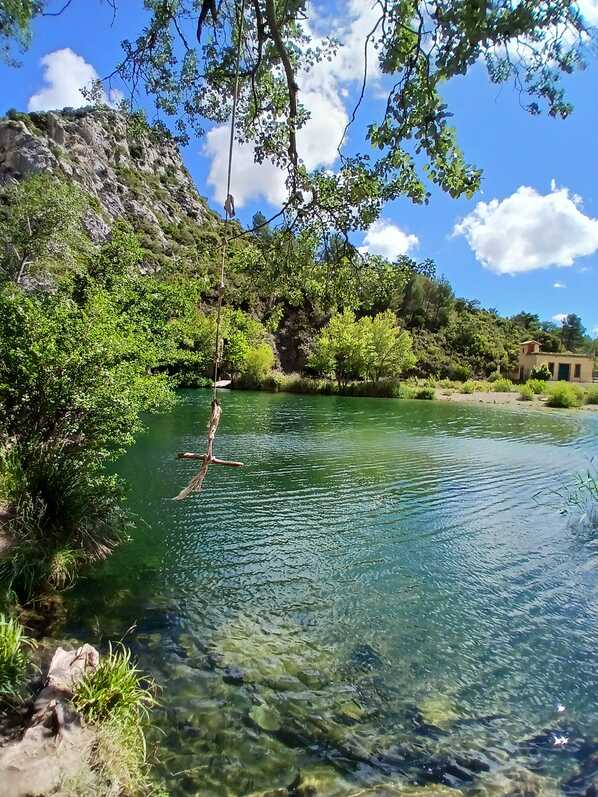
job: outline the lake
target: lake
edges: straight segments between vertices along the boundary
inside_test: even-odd
[[[517,411],[446,403],[224,391],[217,455],[246,462],[245,469],[211,468],[203,493],[178,503],[170,500],[195,472],[198,463],[175,460],[178,450],[204,451],[210,393],[184,390],[179,405],[167,415],[149,417],[148,430],[116,468],[130,484],[130,504],[138,519],[131,540],[68,595],[68,636],[101,645],[125,635],[141,665],[162,687],[151,744],[160,748],[160,773],[171,795],[246,795],[289,785],[299,775],[322,795],[381,794],[397,785],[437,793],[436,783],[477,794],[586,793],[590,768],[598,769],[598,668],[595,663],[598,634],[598,547],[564,508],[559,490],[597,454],[598,416],[588,413]]]

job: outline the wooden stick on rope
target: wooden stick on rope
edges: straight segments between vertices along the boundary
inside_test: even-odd
[[[200,492],[210,464],[238,467],[243,467],[243,462],[218,459],[213,453],[214,440],[221,416],[222,410],[217,394],[217,387],[229,384],[226,380],[217,381],[222,350],[221,325],[223,300],[225,288],[225,269],[228,244],[228,228],[230,220],[235,216],[234,198],[231,193],[231,183],[233,148],[240,77],[240,64],[244,19],[245,0],[241,0],[238,40],[236,54],[236,69],[229,143],[227,183],[227,197],[224,205],[225,215],[225,231],[222,252],[218,295],[214,360],[213,391],[210,419],[208,425],[207,448],[206,453],[179,452],[176,459],[189,460],[198,460],[202,462],[199,472],[193,477],[187,486],[180,491],[174,500],[182,500],[194,492]]]

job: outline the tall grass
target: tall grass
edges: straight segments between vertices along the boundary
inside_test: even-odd
[[[531,387],[526,384],[521,385],[519,390],[520,396],[520,400],[525,401],[533,401],[535,394]]]
[[[29,448],[25,451],[16,446],[0,455],[6,500],[10,504],[13,516],[2,524],[1,530],[10,540],[10,555],[0,561],[0,581],[5,588],[14,592],[20,599],[27,599],[40,588],[62,589],[70,585],[83,564],[105,558],[116,545],[126,537],[126,518],[121,502],[122,490],[116,477],[104,475],[99,465],[72,458],[63,450],[50,450],[40,444],[38,448]]]
[[[98,668],[84,677],[76,686],[72,703],[88,724],[93,727],[96,739],[92,757],[92,766],[109,794],[136,794],[151,791],[144,728],[149,716],[149,710],[155,703],[153,684],[147,683],[144,674],[132,663],[130,651],[121,646],[117,650],[110,646],[108,654],[101,658]]]
[[[494,391],[499,392],[511,392],[513,388],[513,384],[511,380],[506,378],[497,378],[493,383],[493,387]]]
[[[28,649],[34,646],[35,642],[27,637],[22,626],[16,619],[0,614],[0,696],[16,695],[25,678],[29,663]]]

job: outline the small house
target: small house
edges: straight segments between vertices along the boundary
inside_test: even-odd
[[[575,354],[568,352],[542,352],[540,342],[533,340],[521,342],[519,350],[519,381],[524,382],[529,378],[533,369],[545,363],[549,368],[551,375],[550,379],[557,381],[584,382],[592,383],[593,369],[593,357],[585,355]]]

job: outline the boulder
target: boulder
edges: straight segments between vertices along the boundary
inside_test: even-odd
[[[96,668],[99,660],[98,652],[87,643],[73,652],[58,648],[53,657],[43,686],[33,704],[33,714],[21,738],[0,750],[0,779],[3,797],[22,797],[51,794],[67,779],[79,777],[88,770],[88,758],[94,739],[93,731],[83,726],[80,717],[71,704],[74,686],[88,672]]]

